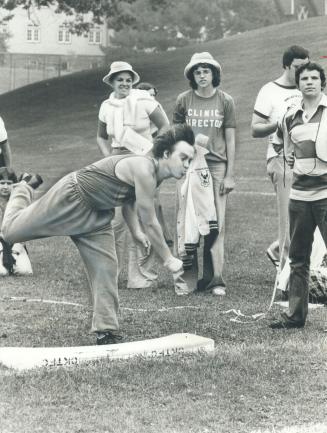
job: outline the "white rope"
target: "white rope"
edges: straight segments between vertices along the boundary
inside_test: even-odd
[[[256,322],[266,317],[267,314],[271,309],[274,303],[275,298],[278,285],[278,281],[280,273],[279,269],[277,271],[271,298],[268,308],[265,312],[252,314],[253,315],[246,315],[241,312],[241,310],[231,309],[223,312],[223,314],[233,314],[236,316],[232,318],[229,320],[233,322],[245,324],[252,323]]]
[[[34,302],[38,302],[52,304],[69,305],[71,306],[86,307],[85,305],[77,303],[66,301],[49,300],[41,298],[37,298],[15,297],[4,297],[1,301],[7,301]],[[137,308],[121,307],[120,310],[139,312],[164,312],[172,310],[189,309],[200,309],[203,307],[199,306],[185,305],[184,306],[164,307],[156,309],[147,309]]]
[[[4,301],[10,300],[11,301],[31,302],[38,302],[54,304],[58,304],[75,306],[84,307],[84,305],[82,304],[66,301],[48,300],[41,298],[36,298],[16,297],[5,297],[1,299]]]

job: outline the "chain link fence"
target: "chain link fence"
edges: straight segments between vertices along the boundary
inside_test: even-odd
[[[56,77],[83,70],[101,67],[105,64],[105,58],[101,56],[71,56],[49,55],[19,54],[13,54],[5,52],[0,52],[0,94],[13,90],[16,88],[30,84],[34,82]]]

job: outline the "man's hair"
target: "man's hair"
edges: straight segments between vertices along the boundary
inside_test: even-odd
[[[193,146],[195,141],[194,135],[193,131],[191,127],[185,124],[176,124],[160,133],[154,140],[153,149],[152,151],[155,158],[162,158],[165,151],[172,153],[174,149],[175,144],[180,141],[184,141]]]
[[[0,170],[0,180],[9,180],[13,182],[13,183],[17,183],[17,176],[15,172],[13,171],[8,171],[6,167],[1,167]]]
[[[297,87],[299,87],[300,76],[302,72],[306,70],[310,71],[314,71],[315,70],[319,72],[321,81],[321,87],[322,91],[325,88],[326,84],[326,77],[325,72],[321,65],[317,63],[313,62],[308,63],[300,66],[295,72],[295,79]]]
[[[212,83],[213,87],[217,87],[219,86],[221,77],[220,76],[220,71],[212,65],[211,64],[203,63],[199,63],[192,67],[188,74],[190,85],[195,91],[198,87],[198,86],[195,81],[194,75],[194,71],[199,67],[208,68],[212,71]]]
[[[142,90],[147,90],[154,89],[155,95],[155,97],[158,93],[158,91],[157,89],[152,83],[146,82],[140,82],[136,87],[137,89]]]
[[[302,47],[297,45],[294,45],[290,47],[284,52],[282,61],[283,63],[283,68],[290,67],[294,59],[305,59],[309,57],[309,51]]]

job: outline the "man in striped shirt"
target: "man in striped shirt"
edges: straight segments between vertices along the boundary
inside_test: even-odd
[[[302,101],[299,105],[288,110],[278,128],[276,142],[283,146],[285,158],[289,166],[293,167],[293,177],[290,195],[289,208],[290,234],[291,241],[289,254],[291,271],[289,289],[289,309],[281,315],[281,320],[275,321],[270,324],[272,329],[291,328],[300,328],[304,326],[308,311],[309,277],[310,258],[312,247],[314,231],[318,225],[325,243],[327,245],[327,126],[327,96],[323,93],[326,83],[325,72],[319,64],[311,62],[299,67],[295,74],[296,83],[302,94]],[[274,150],[278,150],[277,143]]]

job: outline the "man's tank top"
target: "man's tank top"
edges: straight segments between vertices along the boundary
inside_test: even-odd
[[[98,210],[107,210],[121,206],[126,202],[135,200],[135,188],[119,179],[118,178],[115,173],[116,164],[123,159],[133,157],[139,157],[144,158],[144,156],[139,156],[132,154],[125,154],[123,155],[109,156],[79,170],[76,173],[77,184],[80,192],[83,198],[89,205],[91,207]]]

